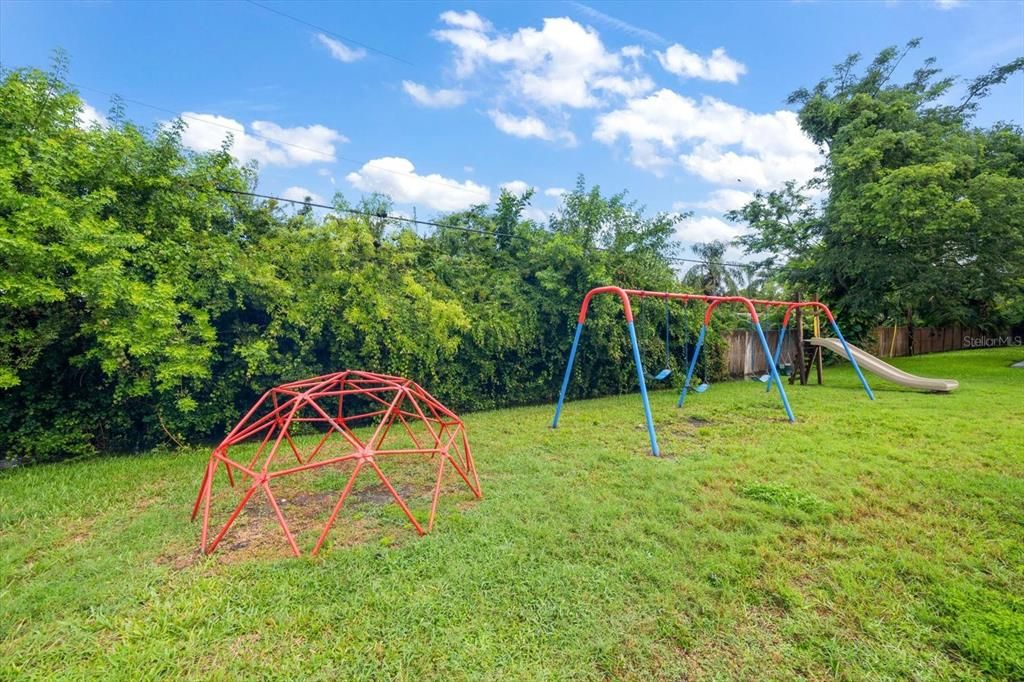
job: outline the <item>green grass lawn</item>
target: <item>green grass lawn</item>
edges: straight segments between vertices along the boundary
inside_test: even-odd
[[[198,527],[187,519],[209,452],[200,449],[135,457],[109,457],[0,473],[0,678],[281,677],[296,679],[400,678],[808,678],[873,679],[1024,678],[1024,369],[1008,368],[1024,351],[1001,349],[924,356],[894,362],[913,373],[960,380],[961,390],[947,396],[911,392],[871,377],[878,400],[869,403],[848,366],[826,370],[826,385],[790,388],[797,424],[789,424],[775,396],[753,381],[718,384],[679,411],[670,390],[651,394],[664,458],[650,457],[637,395],[566,404],[560,429],[549,430],[552,405],[473,414],[466,418],[485,497],[478,501],[450,480],[433,535],[419,538],[394,505],[382,501],[368,477],[319,558],[293,559],[261,500],[211,557],[198,556]],[[289,490],[285,513],[300,518],[345,482],[338,472],[310,476],[308,494]]]

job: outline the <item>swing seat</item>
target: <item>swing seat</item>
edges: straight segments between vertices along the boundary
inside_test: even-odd
[[[672,371],[670,368],[665,368],[658,372],[653,378],[658,381],[663,381],[667,379],[671,375]]]
[[[756,379],[762,383],[768,383],[772,377],[768,374],[764,374]]]
[[[698,393],[703,393],[707,391],[711,384],[705,383],[701,383],[693,390]]]

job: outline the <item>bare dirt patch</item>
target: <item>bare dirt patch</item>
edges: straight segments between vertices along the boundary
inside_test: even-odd
[[[395,500],[388,488],[367,467],[358,477],[326,539],[324,550],[371,544],[385,544],[393,548],[418,537],[415,529],[398,509]],[[274,496],[301,553],[307,556],[317,541],[348,479],[348,471],[310,470],[306,476],[279,479],[274,485]],[[220,562],[228,564],[252,560],[269,560],[293,556],[276,513],[262,490],[256,490],[214,552]],[[411,460],[400,462],[393,461],[380,463],[391,484],[425,528],[436,475],[436,462]],[[247,489],[244,483],[233,488],[222,486],[215,488],[210,519],[210,542],[216,536]],[[461,477],[449,465],[442,480],[440,518],[447,497],[461,510],[473,502],[465,499],[471,495]],[[158,563],[185,570],[202,558],[197,537],[195,545],[167,552],[156,559]]]

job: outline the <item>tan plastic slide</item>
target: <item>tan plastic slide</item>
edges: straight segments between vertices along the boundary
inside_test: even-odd
[[[847,344],[861,369],[877,375],[884,379],[906,387],[918,390],[937,392],[949,392],[958,388],[959,384],[956,380],[936,379],[916,376],[903,371],[889,364],[851,344]],[[809,342],[813,345],[823,347],[849,360],[840,341],[834,338],[813,337]]]

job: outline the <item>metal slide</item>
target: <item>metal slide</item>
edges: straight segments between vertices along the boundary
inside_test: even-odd
[[[861,368],[868,370],[884,379],[903,386],[917,390],[937,392],[950,392],[960,387],[956,380],[926,378],[910,374],[891,365],[855,346],[848,344],[850,351]],[[839,339],[816,337],[810,340],[810,344],[825,348],[849,360]]]

